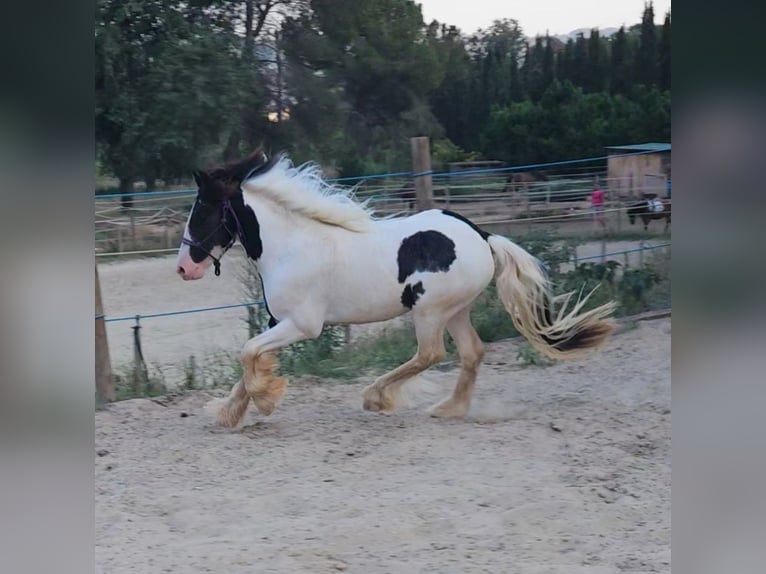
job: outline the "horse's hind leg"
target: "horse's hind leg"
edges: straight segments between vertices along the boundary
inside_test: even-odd
[[[371,411],[390,412],[396,408],[402,385],[418,374],[444,359],[446,355],[444,344],[444,331],[445,321],[443,316],[416,316],[414,321],[418,346],[417,354],[404,364],[378,378],[375,382],[364,389],[363,394],[363,409]]]
[[[452,317],[447,324],[447,328],[457,347],[461,362],[461,369],[457,384],[451,396],[432,407],[430,416],[439,417],[463,417],[468,412],[478,369],[484,356],[484,345],[470,321],[470,306],[465,308]]]

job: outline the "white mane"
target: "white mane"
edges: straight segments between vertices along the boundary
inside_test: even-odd
[[[359,203],[353,197],[354,188],[346,189],[331,185],[322,178],[319,166],[313,163],[308,163],[294,168],[289,158],[282,156],[273,167],[243,182],[242,189],[264,195],[274,202],[293,212],[297,212],[310,218],[324,223],[341,227],[351,231],[360,232],[368,230],[373,222],[372,209],[367,206],[367,202]]]

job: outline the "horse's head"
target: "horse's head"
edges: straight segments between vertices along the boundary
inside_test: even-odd
[[[177,259],[176,270],[184,280],[200,279],[213,262],[216,268],[216,275],[220,274],[220,258],[233,245],[240,231],[238,219],[231,204],[232,199],[241,193],[240,187],[243,180],[259,167],[267,162],[266,156],[260,150],[236,164],[205,171],[194,171],[194,178],[199,191],[188,218]]]

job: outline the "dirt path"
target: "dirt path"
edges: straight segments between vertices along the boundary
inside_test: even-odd
[[[198,391],[162,405],[143,399],[115,404],[96,414],[96,460],[96,569],[104,574],[212,572],[301,574],[343,571],[368,574],[445,573],[595,574],[670,572],[670,318],[645,323],[616,337],[607,349],[589,360],[564,363],[545,368],[521,368],[513,342],[491,344],[468,421],[430,420],[423,409],[452,390],[456,371],[433,371],[409,385],[410,406],[388,416],[361,411],[360,391],[369,380],[348,384],[293,380],[281,407],[268,419],[249,412],[246,427],[234,431],[218,430],[203,407],[211,395]]]

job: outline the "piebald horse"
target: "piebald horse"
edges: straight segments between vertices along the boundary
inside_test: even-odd
[[[319,336],[325,325],[357,324],[387,320],[411,312],[418,345],[415,357],[377,379],[363,391],[363,409],[388,413],[396,408],[402,384],[445,358],[444,329],[453,337],[462,363],[454,393],[430,409],[435,417],[461,417],[467,414],[484,347],[470,320],[470,309],[477,296],[495,279],[499,297],[518,331],[540,352],[553,359],[578,358],[603,345],[616,326],[610,317],[615,307],[614,301],[583,312],[586,297],[570,305],[572,294],[555,298],[541,262],[507,238],[486,232],[455,212],[434,209],[407,216],[376,218],[367,204],[358,202],[351,191],[328,183],[313,162],[296,167],[285,154],[268,158],[260,150],[237,163],[194,174],[199,191],[188,218],[177,260],[177,273],[185,280],[200,279],[212,264],[219,275],[222,256],[238,239],[262,276],[265,304],[271,317],[270,328],[246,342],[241,353],[244,374],[217,413],[219,425],[236,427],[252,401],[263,415],[271,414],[285,391],[287,380],[276,375],[276,351],[292,343]]]
[[[643,223],[644,231],[648,231],[648,226],[651,220],[662,219],[666,220],[663,232],[667,233],[671,223],[672,207],[672,203],[670,199],[643,199],[628,206],[626,210],[631,226],[635,223],[636,217],[640,217]]]

